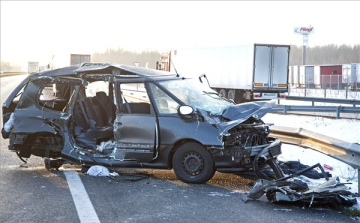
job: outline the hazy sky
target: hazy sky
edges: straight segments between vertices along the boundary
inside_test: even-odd
[[[49,63],[54,54],[54,63],[56,67],[69,65],[69,54],[74,53],[85,54],[120,47],[126,49],[139,51],[148,49],[166,52],[172,49],[246,44],[251,42],[260,43],[302,44],[302,36],[294,33],[294,27],[310,25],[314,27],[314,33],[309,36],[309,46],[332,44],[360,44],[359,12],[360,6],[360,1],[305,1],[295,2],[277,1],[253,2],[239,1],[222,2],[224,1],[198,2],[187,1],[171,2],[136,1],[132,2],[116,1],[81,1],[77,2],[69,1],[48,2],[42,1],[37,2],[1,1],[1,61],[8,61],[26,65],[27,61],[38,61],[42,64]]]

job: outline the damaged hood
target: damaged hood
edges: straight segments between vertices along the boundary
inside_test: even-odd
[[[222,119],[218,117],[214,118],[210,116],[203,111],[199,112],[204,116],[205,120],[214,125],[219,129],[220,135],[227,134],[227,131],[249,119],[251,117],[258,119],[261,119],[264,115],[268,113],[275,104],[275,101],[261,101],[257,102],[251,102],[234,105],[229,106],[228,108],[224,110],[223,114],[221,115]],[[223,121],[224,118],[230,121]]]
[[[259,102],[250,102],[241,104],[233,105],[226,109],[222,115],[222,117],[232,120],[236,120],[240,121],[240,123],[246,120],[251,117],[253,117],[259,119],[269,112],[274,105],[276,101],[271,101],[269,102],[265,101],[261,101]]]

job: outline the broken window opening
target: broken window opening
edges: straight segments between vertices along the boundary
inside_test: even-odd
[[[96,93],[99,92],[105,92],[107,96],[108,94],[109,96],[109,82],[101,81],[96,81],[94,82],[88,83],[88,84],[85,91],[87,93],[85,93],[87,97],[92,97],[96,96]]]
[[[71,94],[72,96],[76,88],[65,84],[49,84],[44,86],[40,92],[38,100],[38,106],[39,106],[43,109],[48,109],[56,111],[64,111],[69,102]]]
[[[24,90],[27,85],[24,85],[21,89],[17,94],[13,100],[13,103],[17,103],[19,100],[24,91]]]
[[[152,94],[153,94],[155,99],[154,103],[157,110],[160,114],[177,114],[177,111],[180,105],[168,95],[157,86],[155,84],[151,83],[149,84]]]
[[[82,87],[80,91],[74,107],[74,137],[77,145],[83,148],[92,149],[96,149],[96,145],[100,144],[101,142],[113,139],[113,125],[116,115],[116,110],[114,93],[112,83],[107,81],[100,80],[89,83],[86,87]]]

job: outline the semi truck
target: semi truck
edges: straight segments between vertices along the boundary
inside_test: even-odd
[[[91,61],[90,62],[91,58],[91,55],[87,54],[71,54],[70,57],[70,65],[74,65],[84,63],[90,63]]]
[[[182,76],[196,78],[204,74],[208,80],[210,87],[217,91],[221,95],[238,103],[255,100],[270,99],[285,97],[288,90],[288,77],[290,46],[286,45],[260,44],[251,44],[247,45],[222,47],[171,50],[169,57],[164,60],[168,66],[162,69],[175,72]]]
[[[29,74],[34,72],[38,72],[39,70],[39,63],[37,62],[28,62],[28,72]]]

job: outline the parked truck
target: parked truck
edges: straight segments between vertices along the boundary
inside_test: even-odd
[[[28,72],[29,74],[34,72],[38,72],[39,70],[39,63],[37,62],[28,62]]]
[[[181,75],[187,77],[197,77],[205,73],[211,87],[223,96],[238,103],[261,99],[274,99],[284,97],[288,89],[288,70],[290,47],[289,45],[252,44],[248,45],[211,48],[202,48],[175,50],[170,51],[168,67],[163,70],[176,71]]]

